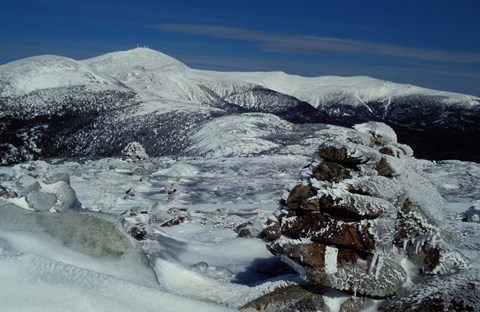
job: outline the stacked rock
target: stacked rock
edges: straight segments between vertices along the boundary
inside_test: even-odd
[[[356,131],[352,131],[347,139],[324,142],[317,151],[311,164],[303,169],[301,180],[284,195],[278,220],[269,220],[266,227],[270,241],[267,246],[272,253],[279,256],[301,274],[307,282],[327,288],[331,288],[358,295],[374,298],[385,298],[395,295],[396,291],[411,277],[401,264],[408,260],[420,271],[426,273],[433,272],[440,260],[439,248],[436,243],[440,241],[439,223],[443,215],[442,199],[434,187],[417,173],[412,151],[408,146],[397,143],[396,135],[392,129],[381,123],[371,122],[355,126]]]
[[[122,160],[132,162],[136,162],[150,158],[149,157],[144,148],[140,143],[136,142],[130,142],[122,151]]]

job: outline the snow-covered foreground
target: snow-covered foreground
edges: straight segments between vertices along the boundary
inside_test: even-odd
[[[71,162],[54,165],[43,162],[34,162],[0,169],[1,184],[21,194],[26,184],[24,177],[31,175],[41,177],[61,172],[70,175],[71,184],[83,206],[81,211],[74,210],[61,213],[33,212],[3,203],[10,200],[0,199],[0,269],[2,278],[0,283],[1,311],[50,311],[58,309],[65,311],[204,311],[221,311],[238,307],[270,288],[271,283],[255,284],[268,279],[268,274],[261,272],[260,266],[276,262],[260,240],[238,238],[232,227],[253,218],[257,219],[272,212],[285,184],[295,180],[296,170],[306,160],[300,157],[280,156],[254,159],[231,158],[219,159],[154,159],[140,163],[130,163],[115,159],[105,159],[81,163]],[[159,211],[167,211],[172,208],[187,208],[190,220],[174,227],[158,227],[151,229],[155,239],[144,240],[138,244],[126,234],[120,222],[123,213],[133,207],[155,208]],[[174,188],[177,192],[169,196],[166,191]]]
[[[12,204],[21,205],[21,199],[15,201],[5,196],[0,198],[0,311],[226,311],[240,307],[278,285],[295,282],[297,277],[284,267],[266,250],[264,242],[256,238],[239,238],[233,229],[248,220],[254,223],[274,213],[285,186],[296,182],[301,168],[309,161],[308,150],[300,154],[255,156],[251,157],[172,158],[155,158],[133,163],[114,159],[38,162],[25,163],[11,167],[0,167],[0,184],[20,196],[35,184],[59,173],[70,175],[70,183],[82,205],[82,209],[69,209],[60,213],[28,211]],[[480,194],[480,168],[479,164],[453,161],[437,164],[425,163],[430,178],[448,200],[447,210],[458,248],[471,259],[480,259],[480,224],[455,221],[456,212],[465,210]],[[135,240],[126,232],[139,224],[145,225],[146,240]],[[40,187],[47,188],[48,184],[41,182]],[[470,175],[465,180],[465,169]]]

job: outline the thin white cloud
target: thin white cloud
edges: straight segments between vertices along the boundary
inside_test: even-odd
[[[329,52],[354,53],[423,60],[432,61],[446,62],[470,64],[480,64],[480,53],[475,53],[448,51],[418,48],[394,45],[342,39],[314,36],[292,35],[287,35],[256,31],[240,28],[211,25],[189,24],[162,24],[152,26],[159,30],[180,33],[206,36],[218,38],[239,40],[255,42],[264,50],[274,52],[308,53]]]

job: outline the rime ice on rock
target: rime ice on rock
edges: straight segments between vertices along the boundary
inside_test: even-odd
[[[311,164],[302,171],[302,180],[284,196],[278,221],[281,237],[273,237],[268,244],[269,250],[300,271],[308,283],[374,298],[386,298],[395,295],[398,289],[408,281],[408,274],[400,263],[407,257],[423,274],[435,274],[442,260],[449,253],[441,242],[439,225],[443,219],[443,200],[434,187],[419,172],[419,167],[410,147],[397,143],[396,133],[383,123],[370,122],[356,126],[346,141],[330,140],[320,145]]]
[[[134,162],[146,159],[150,158],[149,157],[145,151],[145,150],[141,144],[137,142],[131,142],[123,149],[122,154],[122,160]]]

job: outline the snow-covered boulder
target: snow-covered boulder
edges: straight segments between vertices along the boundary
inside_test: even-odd
[[[4,186],[0,186],[0,205],[5,202],[30,211],[39,211],[62,212],[72,209],[81,209],[81,204],[78,199],[75,191],[70,185],[70,178],[67,173],[60,172],[52,174],[48,172],[49,165],[44,162],[37,162],[30,165],[18,165],[14,167],[16,174],[15,176],[5,176]]]
[[[413,152],[408,146],[397,143],[395,132],[383,123],[370,122],[365,124],[356,125],[347,140],[330,140],[322,143],[316,152],[311,163],[301,171],[301,180],[284,194],[278,219],[281,237],[269,237],[268,249],[274,254],[279,256],[301,274],[308,283],[373,298],[385,298],[395,295],[398,289],[411,279],[405,263],[410,263],[426,275],[440,272],[437,267],[447,253],[441,243],[441,226],[444,211],[443,200],[435,187],[422,176],[420,162],[412,157]]]
[[[146,152],[144,148],[140,143],[136,142],[131,142],[123,149],[122,154],[122,160],[134,162],[146,159],[150,158],[149,157]]]
[[[188,209],[184,208],[175,208],[175,207],[167,209],[159,205],[155,205],[154,207],[147,208],[137,207],[133,207],[122,214],[122,223],[127,232],[134,238],[138,240],[143,240],[148,238],[148,235],[153,233],[152,227],[172,227],[189,221],[192,217]]]

